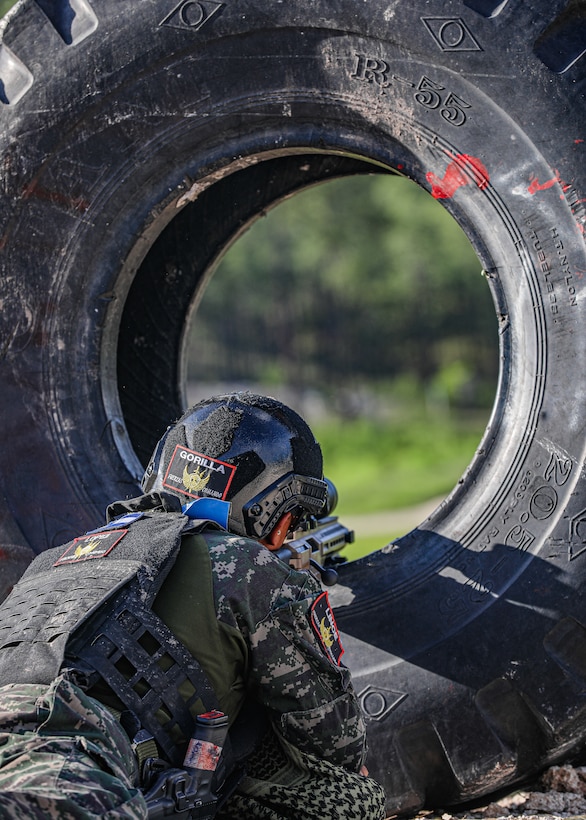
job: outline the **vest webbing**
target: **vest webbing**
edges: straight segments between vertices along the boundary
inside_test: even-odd
[[[168,760],[176,766],[181,762],[184,746],[192,731],[194,714],[218,707],[216,698],[206,676],[198,663],[151,609],[153,601],[176,558],[183,533],[202,530],[209,522],[195,522],[180,514],[155,512],[124,526],[125,533],[106,557],[75,560],[65,565],[55,566],[55,562],[75,547],[75,542],[44,552],[35,559],[0,609],[0,685],[12,683],[50,683],[63,669],[73,669],[88,686],[100,677],[152,735]],[[179,687],[189,692],[185,701],[179,694]],[[109,531],[117,531],[115,521]]]

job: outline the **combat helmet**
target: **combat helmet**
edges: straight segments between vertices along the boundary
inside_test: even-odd
[[[318,515],[324,511],[327,495],[327,485],[323,478],[323,465],[321,449],[309,427],[297,413],[276,399],[245,392],[217,396],[201,401],[186,411],[176,423],[169,427],[157,445],[142,480],[143,492],[159,491],[170,492],[179,497],[184,504],[195,498],[208,497],[230,502],[229,530],[258,539],[264,539],[285,513],[291,513],[293,525],[305,515]]]

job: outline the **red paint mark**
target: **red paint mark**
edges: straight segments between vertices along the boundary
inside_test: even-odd
[[[574,144],[580,144],[584,142],[584,139],[575,139],[574,142]]]
[[[538,178],[534,177],[531,178],[531,182],[527,190],[532,195],[539,191],[547,190],[557,183],[561,186],[563,193],[559,198],[563,200],[566,193],[573,190],[571,183],[566,183],[561,177],[558,171],[554,170],[555,176],[543,183],[539,182]],[[586,199],[576,199],[570,203],[572,208],[575,209],[576,205],[586,202]]]
[[[533,176],[530,184],[527,190],[530,195],[533,195],[539,191],[547,190],[557,183],[564,186],[558,171],[554,170],[555,176],[541,184],[538,178]]]
[[[562,193],[558,195],[560,200],[566,201],[576,221],[577,227],[586,239],[586,227],[584,223],[585,217],[584,210],[585,198],[578,198],[577,193],[573,187],[573,182],[569,183],[563,180],[558,170],[554,169],[554,176],[542,182],[533,173],[530,177],[530,183],[527,190],[530,195],[534,195],[539,192],[553,187],[556,183],[560,186]]]
[[[23,199],[28,199],[32,197],[70,208],[82,213],[88,210],[90,203],[81,197],[72,197],[55,191],[51,191],[38,185],[36,181],[25,187],[23,194]]]
[[[533,195],[539,191],[547,190],[560,180],[556,177],[555,177],[543,183],[539,182],[538,178],[534,178],[531,183],[527,190],[530,195]]]
[[[482,162],[477,158],[464,154],[457,154],[447,167],[444,175],[441,179],[431,172],[426,174],[426,178],[432,185],[431,195],[437,199],[451,198],[460,187],[471,184],[476,185],[480,190],[484,190],[489,184],[489,174]]]

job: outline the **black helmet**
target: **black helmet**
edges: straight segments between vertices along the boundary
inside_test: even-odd
[[[323,513],[328,488],[323,478],[323,466],[321,449],[308,426],[298,414],[275,399],[245,392],[215,396],[200,402],[187,411],[174,425],[170,426],[157,445],[142,480],[143,492],[164,491],[173,493],[185,503],[192,498],[206,496],[231,502],[229,525],[230,531],[260,539],[269,534],[283,514],[291,511],[294,521],[306,514]]]

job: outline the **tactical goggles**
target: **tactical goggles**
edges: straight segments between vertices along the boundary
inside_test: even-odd
[[[258,539],[262,539],[270,532],[285,513],[291,512],[293,517],[291,529],[296,528],[303,517],[308,514],[318,515],[324,511],[327,497],[327,483],[323,480],[312,477],[289,473],[278,480],[243,506],[243,515],[247,533]]]

